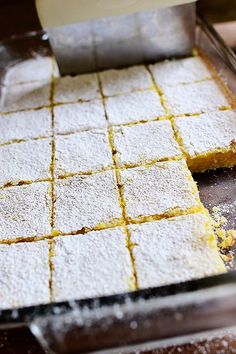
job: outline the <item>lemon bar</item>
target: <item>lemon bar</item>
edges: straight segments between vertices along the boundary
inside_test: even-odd
[[[200,57],[190,57],[186,58],[177,60],[169,60],[149,66],[149,67],[158,86],[162,90],[164,90],[166,86],[177,86],[181,84],[186,84],[204,80],[210,79],[212,76],[206,65]]]
[[[2,87],[1,95],[0,108],[0,112],[8,112],[27,109],[39,108],[50,104],[50,84],[45,81],[36,81],[38,82],[26,83],[12,86]]]
[[[50,136],[51,132],[51,114],[49,108],[44,108],[34,111],[16,112],[8,114],[0,114],[0,144],[4,144],[18,140],[30,139],[42,137],[46,137]]]
[[[113,164],[111,149],[109,145],[108,135],[107,130],[92,130],[90,131],[82,132],[65,136],[56,136],[55,141],[55,168],[56,176],[67,175],[65,174],[73,173],[90,172],[105,168]]]
[[[48,241],[38,241],[40,242],[22,243],[7,245],[0,245],[0,305],[1,309],[14,308],[35,305],[50,302],[49,280],[50,276],[48,257],[49,252]]]
[[[160,121],[156,121],[130,126],[113,127],[113,136],[118,164],[121,166],[128,166],[134,164],[144,164],[153,161],[181,157],[181,151],[174,137],[174,133],[172,129],[170,121],[166,120],[162,120]]]
[[[58,237],[54,241],[52,262],[53,268],[52,284],[54,300],[61,301],[71,299],[76,299],[110,295],[117,293],[127,292],[129,289],[129,284],[132,273],[131,263],[129,253],[126,247],[126,238],[122,228],[116,228],[99,231],[94,231],[84,235]]]
[[[230,167],[236,165],[236,111],[216,111],[208,113],[195,117],[191,117],[175,118],[175,126],[187,156],[187,162],[191,171],[203,171],[207,169],[222,167]]]
[[[23,61],[14,65],[8,69],[5,76],[3,81],[4,85],[13,85],[21,83],[44,80],[50,82],[51,77],[52,73],[52,57],[38,57],[31,59]]]
[[[99,128],[104,128],[107,126],[104,108],[101,100],[94,100],[89,102],[68,104],[59,105],[54,107],[54,128],[56,134],[64,134],[73,133],[81,131]]]
[[[73,76],[68,76],[61,78],[57,78],[55,81],[54,102],[66,102],[83,100],[86,101],[94,99],[101,97],[99,89],[98,79],[96,74],[82,74],[84,75]]]
[[[39,180],[48,179],[51,177],[50,167],[51,163],[52,155],[51,139],[43,139],[41,140],[35,140],[24,142],[11,144],[4,146],[0,146],[0,187],[5,185],[12,184],[17,184],[23,181],[30,182]]]
[[[174,161],[160,162],[148,167],[138,167],[125,170],[121,170],[121,182],[126,208],[126,212],[128,219],[137,219],[154,215],[159,216],[168,216],[177,213],[181,213],[187,210],[191,210],[200,207],[200,202],[197,188],[193,180],[184,160]]]
[[[55,215],[55,228],[64,233],[68,233],[86,228],[90,228],[102,226],[106,224],[113,224],[120,220],[122,215],[118,197],[118,190],[114,171],[108,171],[89,175],[83,175],[55,181],[55,203],[54,207]]]
[[[128,93],[134,91],[147,89],[153,86],[150,74],[144,66],[140,65],[141,66],[135,66],[124,69],[116,70],[109,70],[99,73],[101,81],[104,96],[110,96],[120,94]]]
[[[212,110],[224,108],[229,106],[228,101],[216,82],[212,80],[200,82],[186,85],[182,85],[171,87],[166,87],[164,92],[166,103],[170,113],[174,115],[179,115],[200,113],[204,113]]]
[[[159,286],[200,278],[221,273],[226,271],[225,267],[218,253],[216,241],[212,233],[208,215],[205,213],[197,213],[191,215],[183,216],[152,222],[136,225],[129,226],[131,237],[131,241],[136,245],[133,249],[139,287],[143,288]]]
[[[50,218],[51,220],[51,196],[50,198],[51,186],[49,182],[39,182],[33,184],[22,186],[16,186],[3,189],[0,189],[0,240],[7,240],[11,241],[16,239],[46,235],[51,233]]]
[[[152,120],[156,118],[161,117],[165,115],[165,111],[161,104],[160,98],[154,90],[152,91],[134,92],[126,95],[122,95],[118,96],[110,97],[106,99],[106,109],[108,117],[110,124],[114,125],[125,124],[134,122],[139,121],[143,121]]]

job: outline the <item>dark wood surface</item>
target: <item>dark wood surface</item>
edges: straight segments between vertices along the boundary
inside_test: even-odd
[[[150,352],[146,352],[142,354],[180,354],[178,353],[187,354],[230,354],[236,353],[236,336],[226,336],[228,337],[218,338],[208,341],[203,341],[196,343],[187,344],[185,345],[168,347],[164,349],[160,349]],[[50,354],[43,351],[28,329],[16,329],[8,331],[0,331],[0,354]]]

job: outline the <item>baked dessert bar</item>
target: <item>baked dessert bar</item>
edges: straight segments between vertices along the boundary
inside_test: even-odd
[[[70,233],[84,229],[99,228],[105,227],[107,225],[116,225],[122,217],[122,213],[119,201],[116,179],[114,171],[107,171],[88,175],[84,175],[72,177],[66,179],[56,180],[54,189],[55,195],[54,211],[55,213],[55,228],[63,233]]]
[[[5,86],[32,82],[37,81],[50,81],[52,73],[53,61],[51,57],[43,57],[39,56],[37,57],[23,61],[13,66],[8,69],[4,78],[3,83]]]
[[[43,241],[22,243],[9,245],[0,245],[0,303],[1,309],[8,308],[14,308],[28,306],[39,303],[46,303],[50,302],[50,290],[48,284],[49,284],[50,272],[48,258],[49,249],[48,240]]]
[[[151,78],[145,66],[142,65],[138,66],[134,66],[126,69],[114,70],[110,70],[104,71],[99,74],[100,79],[104,96],[111,96],[128,93],[134,91],[143,90],[148,89],[153,87],[153,83]]]
[[[51,139],[47,138],[46,139],[25,141],[26,142],[15,143],[4,146],[0,146],[0,187],[12,185],[22,183],[30,183],[34,181],[47,180],[51,179],[51,151],[52,153]]]
[[[129,226],[131,234],[131,240],[134,245],[133,251],[137,272],[138,282],[139,288],[145,288],[154,286],[158,286],[185,281],[191,278],[197,278],[217,274],[226,270],[223,262],[219,256],[216,241],[212,231],[209,216],[205,213],[194,214],[145,223],[138,225],[133,225]]]
[[[51,211],[52,207],[51,196],[51,184],[47,182],[39,182],[28,185],[17,186],[0,189],[0,241],[2,242],[23,240],[27,238],[33,240],[37,239],[37,237],[51,234]]]
[[[228,167],[234,166],[236,163],[236,111],[215,111],[199,115],[196,117],[185,117],[175,118],[174,122],[179,139],[184,149],[187,159],[187,163],[191,171],[203,171],[211,168]]]
[[[38,110],[32,111],[17,112],[9,114],[0,114],[0,145],[3,144],[25,140],[38,138],[49,137],[51,134],[51,112],[49,108],[43,108]]]
[[[107,98],[105,102],[106,104],[106,109],[108,120],[111,125],[117,125],[143,121],[154,120],[165,115],[164,107],[162,107],[160,98],[155,90],[147,91],[130,93],[125,95],[121,95]]]
[[[8,86],[3,86],[2,89],[0,103],[0,112],[10,112],[14,111],[25,110],[35,108],[40,108],[44,106],[48,106],[50,103],[50,93],[51,87],[49,81],[37,81],[35,82],[29,82],[21,84]]]
[[[98,78],[96,74],[86,74],[82,75],[73,77],[67,76],[63,78],[59,78],[55,80],[55,84],[54,99],[55,102],[75,102],[81,100],[87,101],[101,97],[99,90]]]
[[[167,60],[163,62],[154,64],[149,66],[152,73],[155,81],[159,88],[164,91],[166,87],[171,86],[178,86],[181,84],[187,84],[207,80],[212,78],[212,75],[207,66],[200,57],[192,57],[176,60]]]
[[[121,126],[113,127],[113,136],[114,146],[116,153],[117,162],[119,166],[125,167],[149,163],[155,161],[160,161],[170,159],[181,158],[182,152],[174,136],[174,133],[169,120],[162,120],[160,121],[156,121],[138,124],[130,126]]]
[[[54,107],[54,128],[55,134],[67,134],[99,128],[106,128],[107,126],[104,108],[101,100],[92,100],[94,101],[80,103],[68,104],[59,105]]]
[[[83,235],[59,237],[54,240],[52,250],[53,254],[52,259],[53,271],[52,276],[53,300],[60,301],[77,298],[77,299],[84,298],[101,296],[130,291],[130,284],[132,284],[132,269],[130,257],[126,244],[126,234],[120,226],[116,228],[93,232]]]
[[[181,214],[187,212],[196,211],[202,207],[200,201],[196,185],[192,178],[190,173],[184,160],[179,161],[174,161],[160,162],[147,167],[139,167],[123,170],[120,172],[121,176],[120,183],[121,184],[124,197],[127,220],[145,220],[153,216],[158,218]]]
[[[108,168],[112,166],[113,162],[111,149],[110,148],[107,130],[92,130],[88,131],[82,132],[64,136],[57,136],[55,139],[55,175],[58,177],[68,175],[75,173],[87,173]]]
[[[192,83],[185,85],[181,85],[170,87],[165,87],[164,91],[164,97],[166,106],[168,109],[169,113],[175,116],[178,115],[186,115],[197,114],[215,110],[229,108],[229,104],[227,99],[217,83],[213,80],[209,80],[196,83]]]

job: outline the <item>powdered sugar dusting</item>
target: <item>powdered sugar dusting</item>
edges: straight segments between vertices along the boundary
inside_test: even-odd
[[[114,143],[116,151],[116,155],[120,165],[129,164],[139,164],[149,162],[155,160],[159,160],[169,158],[173,158],[181,155],[180,149],[174,137],[173,131],[171,127],[171,123],[165,119],[165,121],[149,122],[144,124],[140,124],[132,126],[113,127],[114,137]]]
[[[167,107],[169,108],[171,114],[176,115],[181,114],[185,114],[202,113],[222,107],[229,106],[229,104],[226,98],[214,80],[207,81],[185,85],[181,85],[174,87],[165,87],[164,93],[166,100]]]
[[[200,57],[190,57],[186,58],[177,60],[167,60],[163,62],[154,64],[155,65],[150,65],[150,69],[158,86],[163,90],[167,86],[176,86],[181,84],[192,83],[198,81],[209,79],[213,77],[205,64]]]
[[[181,118],[176,118],[175,123],[184,146],[188,154],[192,156],[210,151],[217,149],[226,148],[232,148],[232,142],[236,137],[236,111],[216,111],[209,113],[203,114],[197,117]]]
[[[95,100],[88,102],[71,104],[67,104],[61,105],[54,107],[54,119],[55,125],[54,129],[56,134],[72,133],[95,128],[105,128],[107,124],[106,123],[104,108],[101,100]]]
[[[12,144],[0,147],[0,186],[10,183],[12,184],[16,184],[21,181],[35,181],[45,179],[49,179],[51,176],[50,168],[51,160],[51,139],[45,139],[41,140],[30,141]]]
[[[41,182],[24,186],[6,188],[0,190],[0,240],[13,240],[19,237],[23,238],[39,236],[51,233],[50,219],[51,213],[50,182]]]
[[[106,108],[109,122],[113,125],[118,124],[125,124],[137,121],[147,120],[151,120],[165,115],[165,112],[161,104],[160,98],[154,90],[153,91],[139,92],[132,93],[125,95],[110,97],[106,99]]]
[[[59,180],[55,182],[55,228],[63,232],[70,232],[82,229],[83,228],[90,228],[102,223],[108,224],[113,221],[121,218],[121,211],[118,199],[118,191],[116,183],[114,171],[108,171],[91,175],[78,176],[63,180]]]
[[[92,232],[85,235],[62,237],[55,239],[54,244],[54,256],[52,257],[53,267],[53,289],[54,299],[57,301],[109,295],[116,293],[127,292],[129,289],[129,280],[132,274],[130,259],[128,251],[126,247],[126,236],[121,227],[102,231]]]
[[[48,241],[41,241],[33,243],[25,243],[9,245],[0,245],[0,297],[1,309],[12,308],[48,303],[50,301],[49,284],[49,274],[48,251],[49,253]]]
[[[144,66],[140,65],[141,66],[136,66],[130,67],[126,69],[114,70],[115,69],[109,70],[99,73],[101,80],[104,95],[109,96],[117,94],[121,94],[143,89],[147,89],[152,86],[151,78],[148,72]]]
[[[211,246],[208,241],[212,231],[206,227],[208,220],[207,216],[201,212],[196,214],[190,215],[170,219],[130,226],[131,234],[131,241],[138,245],[134,249],[134,254],[138,277],[139,286],[142,288],[158,286],[199,278],[220,273],[226,270],[218,254],[216,244]]]
[[[184,161],[170,161],[166,162],[161,162],[147,168],[145,167],[139,167],[121,171],[121,182],[123,186],[124,195],[126,206],[126,211],[129,218],[137,218],[141,216],[156,215],[160,215],[175,209],[179,209],[183,210],[189,208],[198,206],[200,203],[198,195],[193,187],[194,182],[191,179],[191,175]]]

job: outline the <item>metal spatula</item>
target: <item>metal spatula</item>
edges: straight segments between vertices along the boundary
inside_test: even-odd
[[[84,73],[103,69],[114,68],[155,61],[166,58],[188,55],[191,51],[194,43],[195,23],[195,2],[191,0],[137,0],[36,0],[36,5],[39,17],[43,27],[48,31],[50,42],[56,58],[61,74]]]

